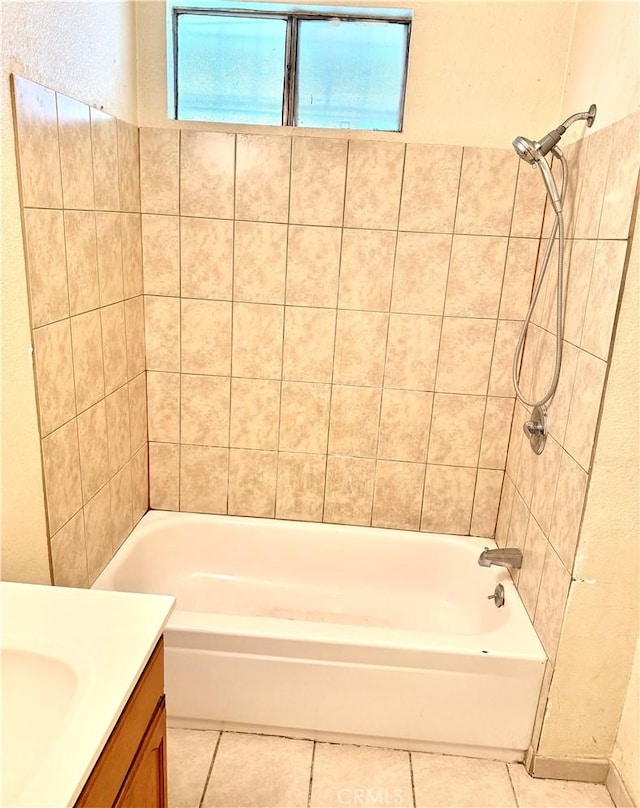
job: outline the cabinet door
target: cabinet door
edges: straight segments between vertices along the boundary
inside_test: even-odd
[[[115,808],[168,808],[166,784],[166,712],[164,698],[150,724],[144,739],[137,753],[128,776],[115,803]]]

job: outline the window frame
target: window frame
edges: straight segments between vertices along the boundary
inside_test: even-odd
[[[178,58],[179,45],[178,38],[179,16],[221,16],[244,17],[256,19],[280,19],[286,21],[285,49],[285,63],[283,69],[283,91],[281,127],[303,128],[296,123],[297,111],[298,26],[300,21],[330,20],[365,22],[377,22],[403,25],[406,29],[403,78],[399,108],[399,128],[391,130],[374,129],[358,131],[382,131],[403,132],[406,93],[409,63],[409,52],[412,23],[412,14],[408,12],[403,14],[396,9],[389,9],[389,14],[373,13],[361,13],[337,7],[336,11],[307,9],[271,10],[265,3],[265,8],[227,8],[183,6],[176,5],[171,8],[171,28],[172,36],[171,47],[173,62],[171,74],[173,81],[173,120],[188,120],[178,118],[179,93]],[[268,126],[247,121],[237,125]]]

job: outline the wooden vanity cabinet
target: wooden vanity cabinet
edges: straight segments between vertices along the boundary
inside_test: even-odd
[[[164,693],[163,644],[162,638],[158,643],[80,795],[74,808],[167,808],[166,745],[166,714]]]

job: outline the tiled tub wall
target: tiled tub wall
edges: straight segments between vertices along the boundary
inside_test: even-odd
[[[522,568],[515,577],[520,594],[553,666],[574,563],[604,387],[629,238],[634,200],[637,192],[640,133],[640,113],[636,113],[566,148],[571,178],[565,206],[566,236],[566,318],[562,369],[557,393],[549,406],[550,436],[544,453],[537,457],[526,444],[521,425],[530,417],[528,410],[516,403],[496,535],[498,544],[521,547],[525,554]],[[521,384],[524,392],[536,397],[544,394],[553,372],[555,329],[555,264],[552,258],[552,271],[545,285],[524,352]],[[551,217],[546,217],[544,233],[550,229]],[[547,672],[547,684],[553,670]]]
[[[507,150],[443,147],[340,139],[242,135],[144,128],[140,130],[141,190],[149,422],[151,507],[360,524],[489,536],[494,534],[514,401],[509,372],[514,344],[529,299],[543,217],[544,196],[538,176]]]
[[[143,290],[141,249],[138,128],[22,78],[13,79],[29,295],[48,525],[54,583],[85,587],[93,581],[148,507],[148,491]]]

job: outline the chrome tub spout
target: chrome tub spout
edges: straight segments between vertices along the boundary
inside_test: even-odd
[[[485,547],[478,559],[478,564],[483,567],[498,566],[516,569],[520,569],[522,564],[522,553],[520,549],[516,548],[506,548],[490,549]]]

